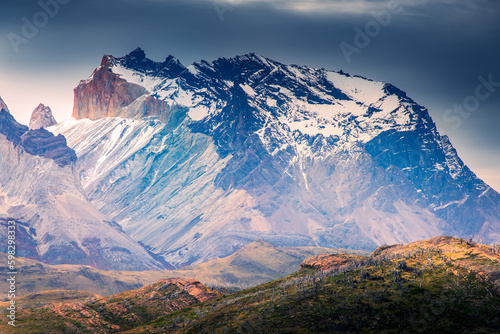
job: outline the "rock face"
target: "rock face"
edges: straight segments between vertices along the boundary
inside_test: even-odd
[[[466,167],[447,138],[440,135],[427,110],[393,85],[343,73],[280,63],[255,54],[219,59],[212,62],[200,61],[185,68],[171,57],[161,64],[146,58],[141,50],[120,58],[108,56],[92,76],[75,90],[75,119],[56,126],[54,132],[65,135],[69,144],[77,153],[79,174],[86,192],[96,207],[119,223],[131,237],[143,243],[175,265],[194,263],[231,254],[240,247],[260,238],[279,246],[312,246],[339,247],[372,250],[382,244],[403,243],[444,234],[463,236],[477,235],[488,243],[500,240],[500,195]]]
[[[28,154],[41,156],[53,160],[61,167],[74,163],[77,159],[75,152],[67,146],[66,140],[64,136],[60,135],[55,136],[50,132],[42,128],[35,130],[31,130],[25,133],[21,138],[21,145]]]
[[[7,140],[11,142],[15,145],[17,145],[21,142],[21,138],[23,134],[25,134],[29,130],[27,126],[22,125],[16,122],[14,118],[10,113],[7,108],[0,108],[0,132]]]
[[[52,114],[51,108],[42,104],[38,104],[40,105],[33,111],[30,119],[29,128],[31,130],[35,130],[49,127],[58,124]]]
[[[112,56],[104,56],[100,67],[96,69],[90,79],[81,81],[75,91],[73,118],[78,119],[86,118],[94,120],[106,117],[112,117],[116,116],[132,118],[136,117],[159,116],[162,120],[166,118],[165,114],[170,111],[170,106],[165,102],[152,96],[150,91],[143,86],[128,81],[121,75],[114,73],[111,69],[117,65],[129,68],[140,68],[146,76],[153,78],[167,78],[178,75],[184,68],[176,59],[170,56],[162,63],[156,63],[146,58],[144,53],[141,49],[137,49],[126,58],[117,59]],[[128,73],[134,75],[136,73]]]
[[[16,122],[10,113],[3,108],[0,112],[0,187],[0,230],[6,235],[9,220],[16,220],[19,255],[42,261],[49,264],[83,264],[102,269],[137,270],[162,268],[161,264],[153,259],[144,248],[117,229],[113,222],[94,208],[89,202],[84,194],[75,169],[76,156],[73,150],[66,146],[65,138],[61,135],[55,136],[44,129],[32,130]],[[7,249],[7,239],[0,240],[0,249]]]

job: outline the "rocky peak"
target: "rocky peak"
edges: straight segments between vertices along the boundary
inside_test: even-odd
[[[53,116],[51,109],[43,104],[39,104],[37,108],[33,111],[30,119],[29,128],[31,130],[35,130],[52,126],[57,124],[57,122]]]
[[[164,62],[156,62],[146,57],[142,49],[138,48],[125,56],[117,58],[106,54],[101,61],[101,66],[95,70],[89,79],[81,81],[75,91],[73,118],[78,119],[88,118],[94,120],[109,117],[142,118],[149,116],[157,116],[164,121],[170,114],[171,109],[168,103],[151,95],[151,88],[145,83],[157,80],[162,80],[177,77],[185,68],[174,56],[168,56]]]
[[[126,57],[130,58],[134,58],[138,60],[142,60],[146,59],[146,55],[144,51],[139,47],[138,47],[127,55]]]
[[[120,66],[132,70],[155,77],[173,78],[178,76],[185,68],[178,59],[170,55],[166,58],[164,62],[156,62],[146,57],[145,52],[140,48],[138,48],[123,57],[115,58],[114,65]]]
[[[17,122],[14,118],[5,108],[0,109],[0,134],[4,135],[6,139],[15,145],[19,145],[23,148],[25,152],[31,155],[35,155],[54,160],[58,166],[63,167],[71,164],[77,160],[75,151],[67,146],[66,138],[62,135],[55,136],[50,132],[42,128],[31,130],[28,127]]]
[[[7,106],[1,97],[0,98],[0,110],[4,109],[5,110],[8,112],[10,112]]]

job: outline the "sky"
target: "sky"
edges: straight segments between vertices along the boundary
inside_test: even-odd
[[[171,54],[178,58],[185,66],[202,59],[207,61],[254,52],[283,63],[304,65],[346,72],[393,84],[406,92],[414,100],[428,109],[440,132],[449,136],[459,155],[475,173],[500,192],[500,0],[266,0],[2,0],[0,6],[0,94],[18,121],[27,125],[32,110],[40,103],[51,106],[57,121],[71,117],[73,102],[73,90],[81,79],[86,79],[99,64],[103,54],[122,56],[140,46],[152,60],[161,61]]]

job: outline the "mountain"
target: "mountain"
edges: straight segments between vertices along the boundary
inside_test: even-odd
[[[79,333],[241,333],[358,333],[362,332],[385,333],[399,332],[416,333],[498,333],[500,329],[500,256],[498,247],[490,247],[451,237],[442,236],[405,245],[380,246],[371,256],[363,257],[345,254],[329,254],[304,261],[301,269],[289,276],[256,287],[225,295],[217,294],[195,280],[183,279],[163,279],[152,285],[104,298],[99,298],[87,293],[51,291],[33,295],[33,301],[26,300],[27,309],[17,310],[15,333],[26,333]],[[6,332],[7,322],[0,322],[0,331]]]
[[[118,269],[139,270],[164,268],[162,264],[153,259],[144,248],[125,234],[118,225],[96,210],[88,200],[84,192],[76,172],[76,153],[66,145],[66,139],[61,135],[55,136],[50,132],[42,128],[33,130],[16,122],[7,109],[3,108],[0,112],[0,186],[0,230],[7,235],[8,223],[11,219],[16,221],[16,236],[17,256],[24,256],[50,264],[84,264],[103,269]],[[0,241],[0,250],[7,252],[7,237]]]
[[[38,106],[32,113],[29,124],[29,130],[35,130],[52,126],[58,124],[53,115],[50,107],[40,104]]]
[[[90,78],[81,82],[75,90],[75,102],[72,119],[49,129],[56,134],[63,134],[78,155],[77,168],[85,191],[94,206],[122,226],[126,233],[177,267],[228,255],[256,239],[262,239],[279,246],[319,246],[373,250],[379,245],[414,241],[444,234],[480,238],[484,243],[498,242],[500,238],[500,195],[476,176],[462,161],[446,136],[441,136],[427,110],[393,85],[339,72],[294,65],[286,65],[253,53],[209,62],[201,61],[185,67],[171,55],[162,63],[149,60],[142,50],[138,49],[123,57],[105,56]]]

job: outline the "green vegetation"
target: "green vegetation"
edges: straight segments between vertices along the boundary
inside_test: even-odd
[[[142,289],[129,291],[114,296],[83,303],[64,304],[56,307],[45,307],[29,310],[19,310],[19,324],[13,333],[308,333],[500,333],[500,255],[495,250],[459,239],[441,237],[404,246],[381,247],[370,257],[343,255],[316,258],[294,274],[262,285],[222,296],[218,296],[197,283],[190,282],[190,289],[185,289],[186,283],[167,284],[164,280]],[[0,323],[0,332],[6,332],[5,325]]]
[[[355,262],[346,268],[329,272],[302,270],[292,276],[251,289],[232,294],[219,300],[213,300],[186,310],[165,316],[148,325],[132,332],[137,333],[146,332],[153,333],[173,332],[186,333],[242,333],[251,332],[274,333],[342,333],[349,332],[400,333],[500,333],[500,299],[494,294],[492,282],[479,274],[454,264],[443,250],[430,247],[413,249],[387,256]],[[500,266],[490,260],[498,271]],[[471,260],[480,256],[476,253]]]

